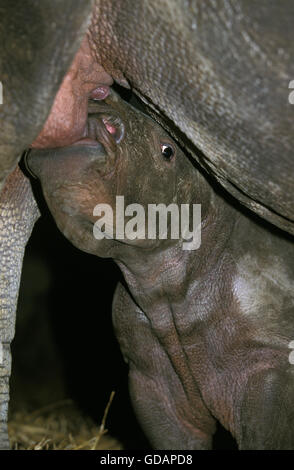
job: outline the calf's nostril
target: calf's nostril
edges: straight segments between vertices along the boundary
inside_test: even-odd
[[[108,117],[103,117],[102,120],[108,133],[112,135],[115,140],[115,141],[118,145],[122,140],[123,139],[125,130],[122,122],[119,118],[115,117],[110,117],[106,116]]]
[[[109,133],[113,135],[116,134],[117,130],[115,126],[111,125],[106,119],[107,118],[103,118],[103,121],[106,128]]]

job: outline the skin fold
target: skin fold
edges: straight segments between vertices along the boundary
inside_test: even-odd
[[[59,228],[70,241],[80,249],[98,256],[113,258],[123,272],[126,284],[118,286],[113,305],[113,322],[123,355],[129,366],[130,393],[137,416],[151,444],[157,449],[210,449],[217,419],[236,439],[240,449],[294,449],[294,422],[291,411],[294,388],[293,366],[289,360],[289,344],[294,338],[294,255],[293,240],[239,209],[229,198],[213,188],[207,178],[186,156],[175,142],[158,124],[111,93],[104,102],[90,105],[86,136],[74,145],[63,148],[30,150],[27,161],[30,171],[40,179],[46,200]],[[123,194],[126,205],[136,202],[146,207],[151,203],[202,204],[202,243],[198,250],[183,250],[183,240],[162,240],[94,239],[93,226],[97,219],[92,212],[97,203],[109,203],[115,211],[115,197]],[[164,158],[161,145],[169,145],[173,150],[171,158]]]
[[[187,147],[201,166],[208,169],[222,187],[254,212],[282,229],[294,234],[293,107],[289,102],[289,84],[294,78],[294,64],[292,60],[294,49],[292,20],[294,13],[293,0],[286,0],[282,3],[275,0],[192,0],[140,0],[96,0],[90,27],[91,42],[98,61],[114,78],[126,79],[142,99],[149,104],[167,129],[177,126],[176,139],[182,133]]]

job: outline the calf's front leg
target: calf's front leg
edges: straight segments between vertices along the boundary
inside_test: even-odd
[[[123,354],[129,365],[129,385],[130,393],[135,412],[142,427],[152,446],[157,449],[170,450],[193,449],[200,450],[210,449],[212,444],[212,436],[215,430],[215,421],[207,409],[196,389],[192,394],[192,400],[190,393],[186,390],[180,378],[175,371],[170,360],[169,356],[160,343],[151,328],[149,320],[135,303],[125,288],[120,283],[115,293],[113,305],[113,319],[115,331]]]

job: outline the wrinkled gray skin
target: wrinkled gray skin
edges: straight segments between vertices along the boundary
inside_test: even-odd
[[[3,102],[0,106],[0,189],[2,188],[0,199],[0,339],[4,359],[0,364],[0,449],[7,449],[9,445],[7,433],[7,415],[9,395],[10,357],[10,344],[14,335],[15,315],[24,249],[31,233],[34,224],[39,215],[38,209],[32,193],[30,183],[16,166],[22,152],[38,135],[48,115],[55,95],[80,43],[88,25],[91,11],[91,2],[87,0],[41,0],[29,0],[23,1],[0,0],[0,80],[3,86]]]
[[[75,246],[94,255],[113,258],[123,272],[127,286],[118,285],[113,306],[114,327],[124,356],[129,365],[129,385],[134,408],[147,436],[154,447],[162,449],[210,449],[216,419],[236,438],[240,449],[294,449],[293,395],[294,391],[294,366],[289,363],[289,344],[294,338],[294,243],[279,232],[275,233],[238,210],[225,198],[214,190],[203,176],[158,124],[114,96],[106,99],[106,105],[95,105],[89,118],[88,136],[93,141],[91,146],[80,144],[62,149],[32,150],[28,158],[29,169],[40,179],[46,200],[59,228]],[[94,208],[99,202],[114,205],[116,195],[125,195],[125,205],[136,202],[147,208],[148,203],[202,203],[202,243],[197,251],[183,251],[182,240],[98,240],[93,237]],[[175,154],[170,161],[162,157],[161,148],[162,143],[174,146]],[[101,120],[116,126],[115,138],[119,137],[124,125],[124,138],[117,144]]]
[[[0,449],[5,449],[9,448],[9,444],[7,432],[7,419],[9,396],[9,381],[11,366],[10,344],[14,336],[15,326],[15,317],[24,251],[27,242],[35,222],[40,214],[36,203],[33,197],[30,183],[28,179],[24,177],[20,170],[17,167],[12,174],[7,178],[5,186],[1,193],[0,204],[0,228],[1,232],[0,241],[1,262],[0,260],[1,278],[0,284],[1,288],[0,297],[0,329],[1,351],[3,355],[0,367]]]
[[[294,234],[294,160],[293,156],[294,142],[293,124],[294,106],[289,103],[289,84],[294,78],[294,32],[293,28],[294,4],[293,0],[237,0],[95,0],[94,15],[90,29],[93,47],[98,61],[114,77],[127,79],[135,91],[159,112],[161,121],[168,127],[173,123],[183,132],[190,142],[185,142],[201,165],[209,170],[224,188],[253,211],[281,228]],[[165,122],[164,115],[171,120]]]

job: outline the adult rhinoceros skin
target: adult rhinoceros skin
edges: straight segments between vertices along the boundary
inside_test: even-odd
[[[293,28],[294,4],[292,0],[279,1],[275,0],[206,0],[183,1],[171,0],[96,0],[93,21],[90,29],[97,59],[113,77],[126,78],[139,95],[146,98],[162,115],[166,115],[188,138],[195,146],[191,150],[195,158],[234,196],[256,213],[285,230],[294,233],[294,154],[294,106],[289,103],[289,82],[294,79],[294,32]]]
[[[73,3],[69,0],[44,0],[40,2],[36,0],[16,1],[0,0],[0,79],[3,89],[3,102],[0,106],[0,181],[10,174],[19,159],[19,154],[32,143],[41,130],[48,115],[54,99],[63,78],[78,48],[89,23],[91,11],[91,2],[79,0]]]

